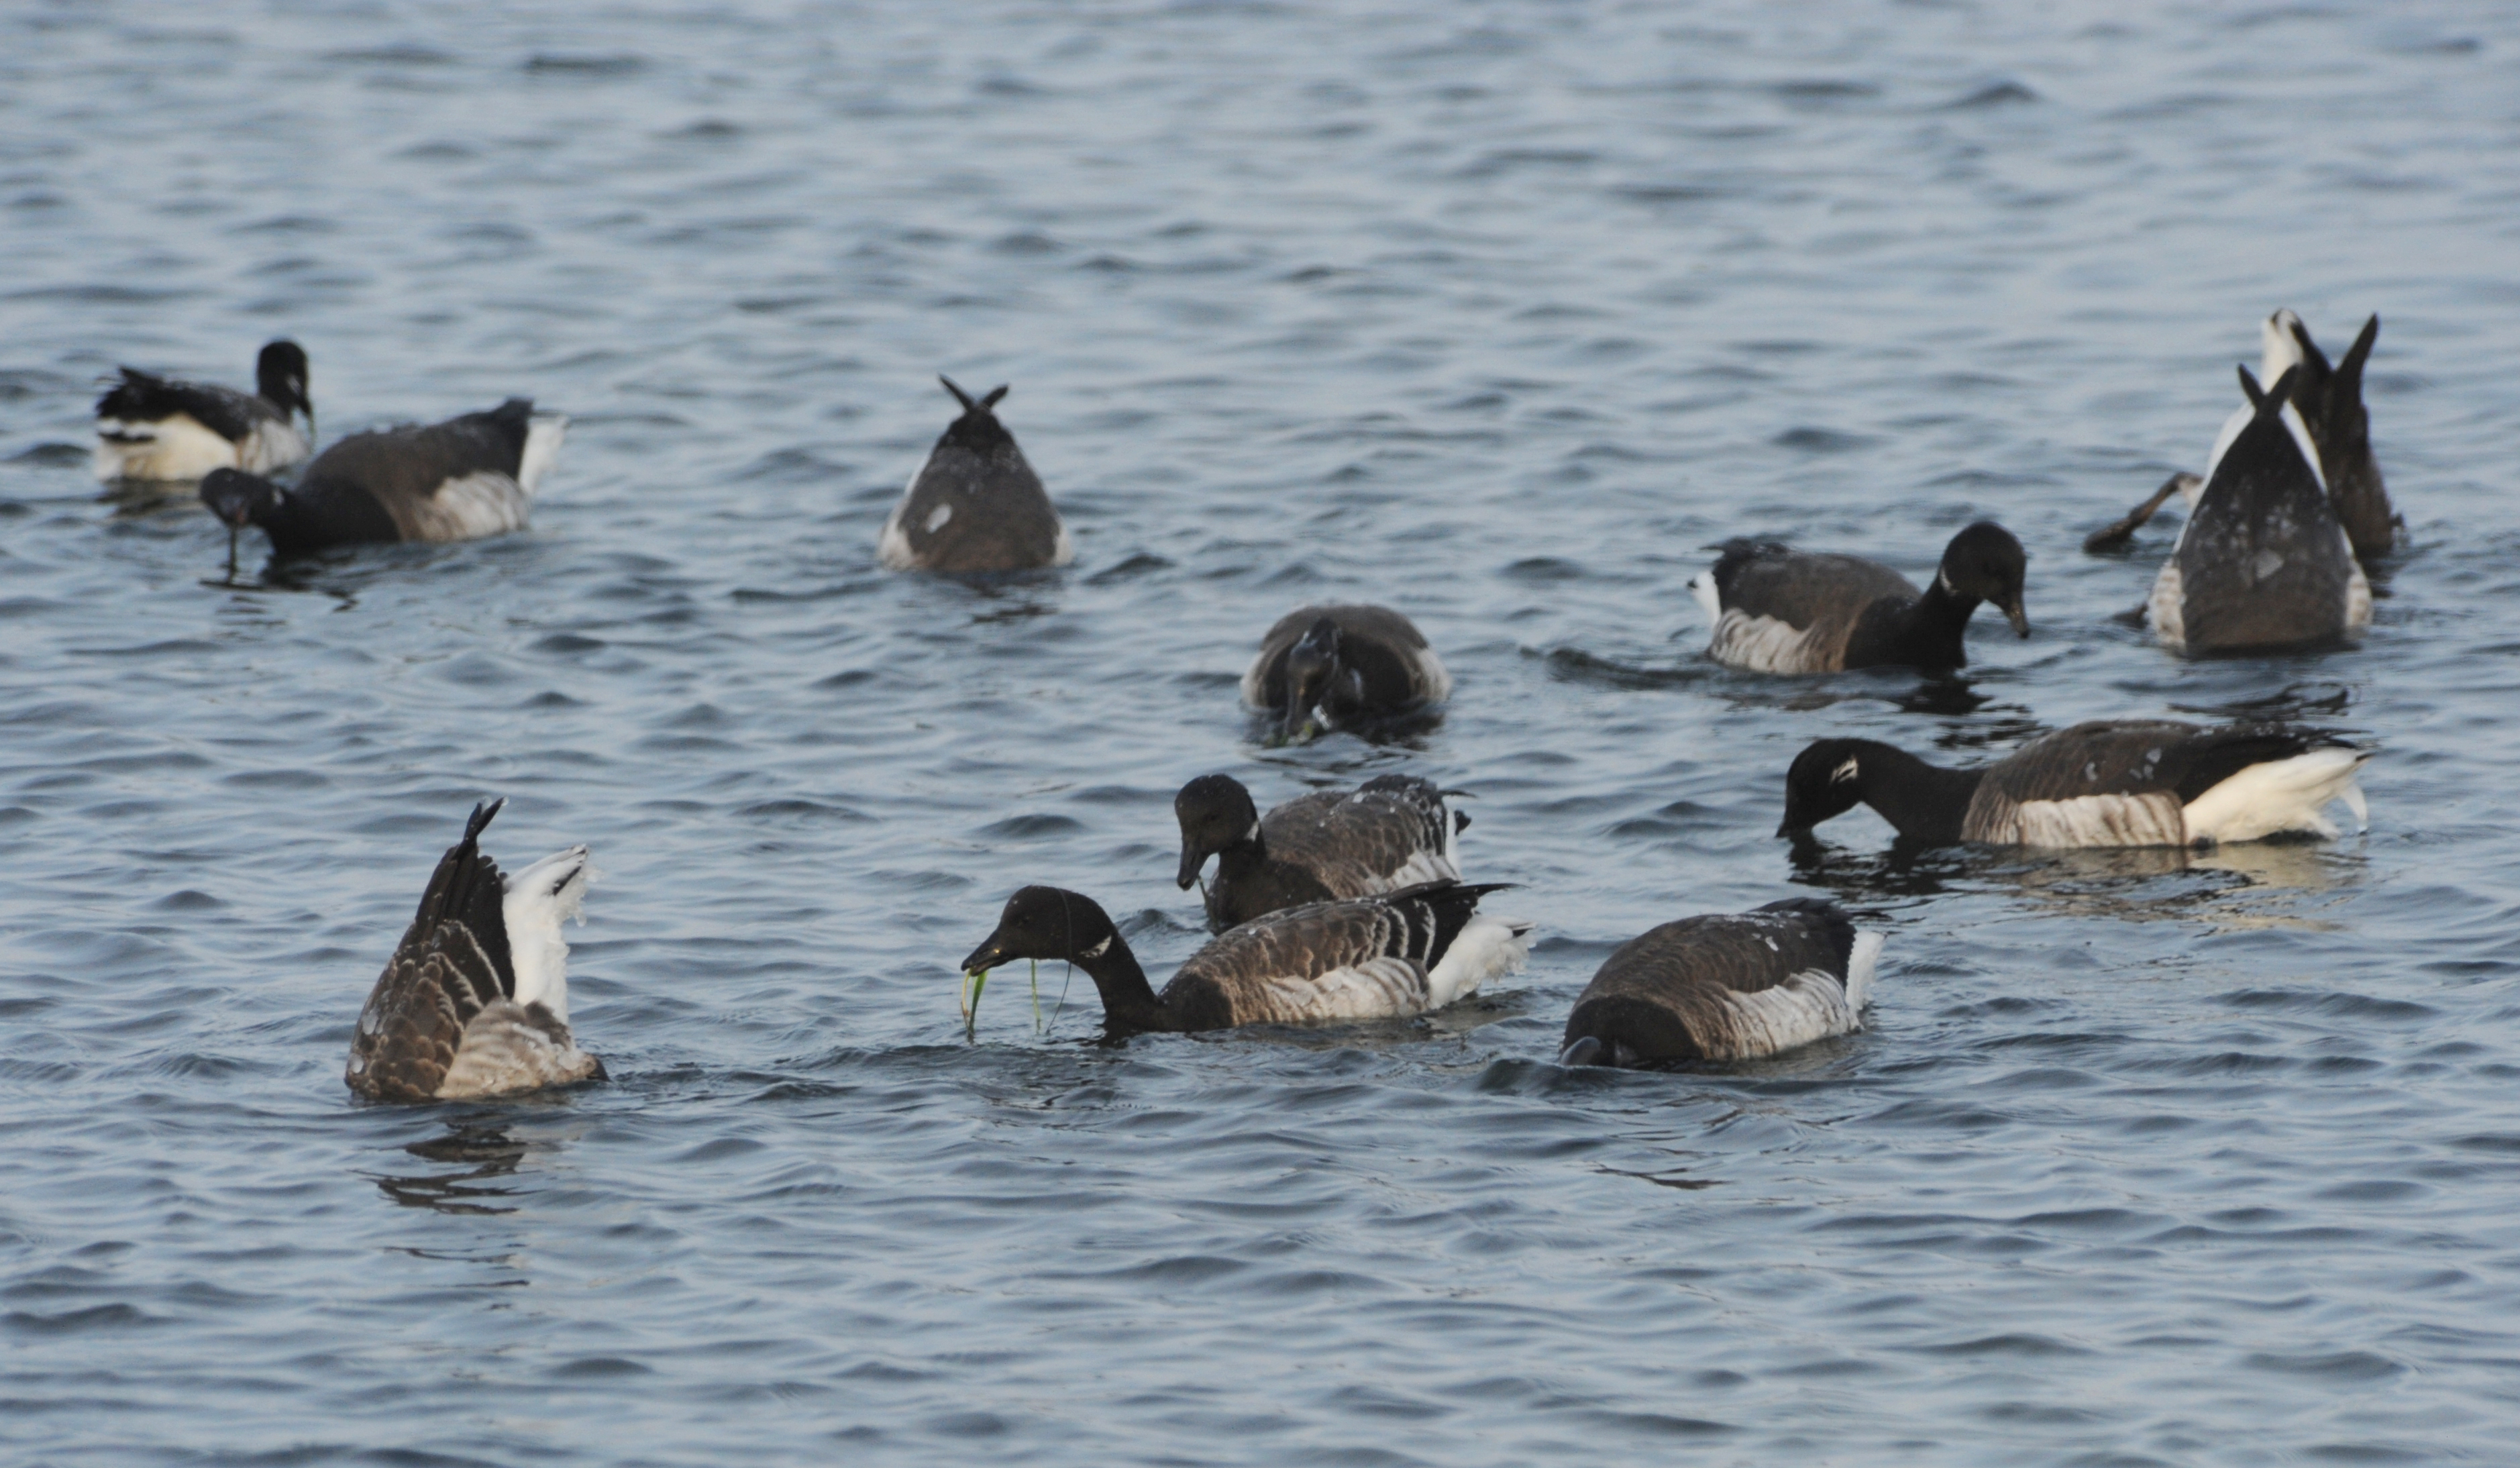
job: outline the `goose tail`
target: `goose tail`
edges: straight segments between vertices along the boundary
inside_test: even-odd
[[[1690,581],[1689,589],[1697,601],[1704,609],[1710,624],[1721,621],[1723,609],[1713,568],[1709,568]]]
[[[527,496],[533,495],[555,462],[564,439],[569,421],[564,415],[541,414],[530,418],[518,470],[518,483]]]
[[[566,1019],[566,944],[562,933],[562,922],[573,919],[583,924],[583,902],[589,884],[597,875],[587,846],[579,845],[550,855],[507,879],[502,908],[516,977],[515,1001],[521,1005],[542,1002],[563,1023]]]
[[[1848,1009],[1860,1025],[1862,1009],[1868,1001],[1879,956],[1886,941],[1886,933],[1879,930],[1860,930],[1857,934],[1847,961],[1845,991]]]
[[[1440,1008],[1476,992],[1484,984],[1519,971],[1528,956],[1528,936],[1535,926],[1529,921],[1477,914],[1458,934],[1428,977],[1428,1008]]]

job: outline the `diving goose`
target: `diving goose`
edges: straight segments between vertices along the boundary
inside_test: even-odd
[[[516,1093],[555,1085],[607,1078],[601,1062],[577,1048],[567,1021],[565,918],[579,918],[591,868],[583,844],[551,855],[504,881],[496,864],[477,847],[478,835],[506,804],[503,798],[475,806],[460,842],[443,854],[410,924],[361,1010],[345,1073],[347,1087],[361,1095],[385,1100],[468,1099]]]
[[[1431,881],[1459,879],[1455,837],[1468,818],[1449,811],[1442,791],[1425,778],[1400,775],[1377,776],[1356,790],[1313,792],[1277,806],[1261,818],[1247,789],[1231,776],[1216,773],[1192,780],[1176,795],[1175,810],[1183,840],[1177,885],[1188,891],[1211,856],[1218,858],[1217,875],[1203,897],[1211,928],[1221,931],[1285,908],[1373,895]]]
[[[1625,943],[1605,960],[1577,1001],[1566,1024],[1559,1064],[1639,1067],[1681,1061],[1757,1059],[1858,1029],[1884,934],[1858,931],[1843,910],[1824,899],[1803,898],[1775,902],[1746,913],[1701,915],[1660,925]]]
[[[2365,829],[2368,810],[2355,776],[2371,751],[2325,734],[2282,726],[2239,724],[2211,728],[2171,721],[2097,721],[2045,735],[1994,765],[1968,770],[1944,770],[1876,740],[1835,738],[1817,741],[1797,756],[1788,772],[1782,835],[1804,832],[1860,803],[1870,805],[1908,839],[1936,844],[1966,842],[2042,847],[2192,846],[2300,832],[2332,839],[2340,832],[2321,813],[2330,802],[2343,800]]]
[[[2227,421],[2170,557],[2159,573],[2145,608],[2146,621],[2164,645],[2189,654],[2272,650],[2324,645],[2360,634],[2370,619],[2369,584],[2331,505],[2309,430],[2287,397],[2301,382],[2302,368],[2289,368],[2266,390],[2242,366],[2237,375],[2250,402]]]
[[[361,433],[338,441],[315,458],[292,487],[232,469],[212,471],[200,486],[201,498],[234,533],[254,524],[268,532],[275,554],[289,556],[359,543],[450,542],[500,534],[525,527],[532,495],[560,450],[568,420],[555,415],[535,416],[530,399],[512,398],[498,408],[426,425],[408,425]]]
[[[941,375],[939,379],[966,411],[945,430],[892,511],[878,540],[878,562],[888,569],[970,574],[1063,566],[1073,560],[1073,545],[1041,481],[992,409],[1010,390],[1003,384],[976,400]]]
[[[1962,634],[1980,601],[1996,603],[2022,639],[2031,633],[2022,601],[2027,556],[2015,536],[1990,520],[1965,526],[1949,542],[1933,584],[1920,594],[1900,572],[1876,561],[1851,556],[1794,551],[1780,544],[1736,540],[1726,544],[1716,564],[1689,584],[1714,624],[1708,653],[1722,663],[1761,673],[1810,673],[1877,666],[1912,666],[1941,672],[1966,665]]]
[[[262,474],[304,460],[314,433],[314,413],[308,393],[309,364],[299,344],[283,338],[264,345],[256,363],[257,393],[248,394],[220,385],[193,383],[121,367],[121,380],[102,395],[96,406],[95,476],[101,480],[189,481],[222,467]],[[301,411],[306,417],[306,433],[299,434],[293,419]]]
[[[1294,1023],[1408,1016],[1443,1007],[1522,965],[1530,924],[1476,914],[1478,900],[1503,886],[1436,882],[1367,898],[1285,909],[1231,929],[1192,956],[1158,996],[1103,910],[1083,895],[1043,886],[1023,887],[1009,900],[996,930],[964,960],[965,973],[984,980],[987,970],[1018,958],[1070,960],[1098,986],[1110,1033],[1207,1031],[1262,1023]]]
[[[1452,680],[1424,637],[1408,617],[1386,607],[1370,604],[1321,604],[1292,610],[1271,627],[1240,684],[1245,703],[1279,715],[1281,739],[1299,738],[1317,712],[1320,730],[1350,728],[1420,709],[1448,699]]]
[[[2289,397],[2314,441],[2332,506],[2359,557],[2367,558],[2390,553],[2402,523],[2393,509],[2370,444],[2368,419],[2362,393],[2364,370],[2380,326],[2375,313],[2366,322],[2341,363],[2332,367],[2297,315],[2287,308],[2272,314],[2263,326],[2262,380],[2272,382],[2297,366],[2302,373]]]

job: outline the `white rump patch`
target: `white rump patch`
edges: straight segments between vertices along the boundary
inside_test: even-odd
[[[2296,313],[2287,308],[2274,312],[2262,323],[2262,361],[2260,375],[2261,382],[2272,385],[2285,371],[2304,363],[2305,357],[2291,329],[2300,323]]]
[[[1847,1005],[1858,1017],[1868,1001],[1879,956],[1886,942],[1886,933],[1878,930],[1859,930],[1849,956],[1845,989]]]
[[[1723,611],[1715,625],[1708,651],[1715,659],[1728,665],[1765,673],[1799,673],[1826,671],[1813,649],[1809,633],[1780,619],[1756,616],[1735,608]]]
[[[185,413],[153,422],[97,421],[98,439],[92,464],[97,478],[108,482],[119,478],[161,481],[197,480],[219,467],[241,467],[239,446]],[[303,457],[302,441],[298,447],[298,457]]]
[[[503,912],[517,981],[515,999],[518,1005],[540,1002],[564,1024],[567,1018],[566,980],[567,946],[562,934],[562,921],[572,918],[583,924],[582,901],[594,875],[588,848],[580,844],[547,857],[506,879]]]
[[[1530,923],[1477,913],[1456,938],[1427,978],[1427,1008],[1441,1008],[1478,991],[1482,984],[1519,971],[1527,956]]]
[[[2185,807],[2184,820],[2190,839],[2237,843],[2288,832],[2307,832],[2333,839],[2340,831],[2322,813],[2329,803],[2342,800],[2356,813],[2360,828],[2367,828],[2367,805],[2355,776],[2370,752],[2334,746],[2312,750],[2292,758],[2250,766],[2214,786]]]
[[[1418,677],[1424,690],[1424,698],[1432,704],[1447,701],[1453,686],[1449,674],[1430,645],[1415,649],[1418,665]]]
[[[429,497],[406,507],[408,519],[397,516],[409,539],[437,543],[453,542],[505,533],[526,526],[528,498],[518,481],[503,473],[484,471],[444,480]]]
[[[529,420],[526,437],[521,453],[516,482],[525,496],[534,495],[556,459],[564,438],[569,420],[562,415],[537,415]]]
[[[1718,623],[1724,614],[1713,569],[1709,568],[1690,581],[1688,587],[1698,603],[1705,611],[1710,625]]]
[[[2348,633],[2358,635],[2367,628],[2372,614],[2372,600],[2368,580],[2359,560],[2354,556],[2350,540],[2340,527],[2340,536],[2344,538],[2347,560],[2350,570],[2346,599],[2345,622]]]
[[[1053,556],[1050,563],[1052,567],[1063,567],[1073,562],[1075,552],[1073,541],[1062,519],[1058,519]]]

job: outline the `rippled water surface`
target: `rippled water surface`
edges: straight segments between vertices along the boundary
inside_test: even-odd
[[[2520,341],[2520,17],[2503,5],[1219,5],[512,9],[314,0],[264,7],[22,3],[0,13],[0,1442],[19,1463],[1522,1463],[1570,1460],[1962,1464],[2507,1461],[2520,1412],[2520,970],[2513,354]],[[1027,880],[1096,894],[1160,976],[1199,944],[1195,898],[1173,888],[1172,789],[1221,768],[1269,800],[1392,769],[1474,792],[1464,862],[1541,930],[1524,976],[1428,1021],[1102,1044],[1088,985],[1004,972],[967,1045],[950,967]],[[1811,737],[1857,733],[1967,761],[2079,718],[2277,709],[2375,741],[2367,836],[2176,859],[1897,853],[1868,813],[1799,854],[1774,836],[1783,765]],[[2125,625],[2172,533],[2099,559],[2079,539],[2208,448],[2266,312],[2288,304],[2340,349],[2368,311],[2385,319],[2368,391],[2379,457],[2411,526],[2364,647],[2318,657],[2182,664]],[[242,381],[262,339],[304,341],[327,434],[531,395],[576,423],[528,534],[239,569],[205,514],[103,498],[85,472],[88,404],[116,362]],[[604,868],[575,956],[574,1019],[616,1083],[506,1105],[355,1105],[338,1079],[355,1010],[472,800],[513,798],[488,844],[511,865],[583,839]],[[1891,930],[1869,1030],[1782,1059],[1666,1076],[1562,1072],[1548,1062],[1571,999],[1614,945],[1654,922],[1819,889]],[[1981,617],[1965,689],[1890,674],[1777,682],[1713,669],[1684,581],[1728,533],[1871,551],[1921,576],[1955,527],[1991,514],[2032,548],[2030,642]],[[1305,598],[1387,600],[1418,617],[1457,676],[1449,716],[1412,746],[1260,748],[1234,687],[1261,628]],[[935,372],[989,386],[1076,533],[1072,570],[977,588],[878,572],[880,518],[951,411]]]

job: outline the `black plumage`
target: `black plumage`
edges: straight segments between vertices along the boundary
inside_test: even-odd
[[[1322,604],[1298,608],[1283,616],[1269,629],[1241,684],[1244,702],[1277,715],[1282,738],[1297,738],[1317,714],[1326,729],[1355,728],[1413,713],[1449,698],[1451,679],[1423,635],[1405,614],[1374,604]]]
[[[2243,367],[2238,376],[2251,400],[2250,416],[2218,457],[2147,604],[2147,618],[2162,641],[2191,653],[2261,651],[2330,644],[2359,631],[2369,618],[2368,584],[2320,477],[2284,412],[2287,396],[2299,385],[2301,369],[2290,369],[2265,391]]]
[[[547,452],[539,457],[527,451],[538,433],[559,434],[561,420],[536,421],[530,399],[514,398],[499,407],[428,425],[406,425],[357,434],[340,440],[316,457],[292,487],[233,470],[214,471],[201,483],[202,500],[234,530],[251,524],[266,530],[278,555],[296,555],[339,545],[403,541],[447,542],[522,528]]]
[[[2279,339],[2270,343],[2269,371],[2279,375],[2285,358],[2297,359],[2302,374],[2289,395],[2316,444],[2330,502],[2359,557],[2367,558],[2391,552],[2403,523],[2393,508],[2370,443],[2368,416],[2362,400],[2363,374],[2380,327],[2377,315],[2371,315],[2341,362],[2332,366],[2296,314],[2284,309],[2269,320],[2267,332]]]
[[[1477,954],[1456,955],[1456,943],[1472,927],[1479,899],[1502,886],[1435,882],[1365,899],[1310,905],[1268,914],[1218,936],[1184,963],[1159,996],[1153,991],[1133,953],[1102,908],[1081,894],[1041,886],[1022,888],[1009,900],[996,929],[961,964],[966,974],[980,974],[1015,959],[1064,959],[1085,970],[1098,987],[1110,1033],[1203,1031],[1271,1022],[1300,1022],[1408,1015],[1442,1006],[1521,961],[1521,931],[1491,919]]]
[[[1070,539],[1043,484],[1015,441],[992,410],[1010,389],[1003,384],[975,400],[946,378],[939,379],[966,411],[944,431],[889,516],[878,543],[878,558],[886,567],[965,574],[1012,571],[1063,565],[1073,557]]]
[[[181,457],[187,448],[166,441],[171,429],[186,420],[227,443],[225,467],[261,470],[275,469],[303,457],[306,443],[292,428],[296,414],[305,415],[309,439],[314,425],[307,356],[297,343],[281,338],[265,344],[257,358],[255,393],[158,376],[126,366],[118,368],[119,379],[98,398],[95,409],[100,441],[99,471],[108,477],[136,471],[151,477],[192,478],[217,465],[204,465],[185,472],[169,472],[159,462],[159,450]]]
[[[350,1090],[382,1099],[418,1100],[436,1096],[469,1026],[487,1006],[515,996],[516,980],[503,913],[504,880],[494,861],[478,849],[478,836],[504,806],[504,799],[476,805],[460,842],[445,853],[430,878],[415,915],[361,1010],[345,1074]]]
[[[1193,779],[1178,793],[1174,806],[1183,840],[1178,885],[1189,890],[1211,856],[1218,858],[1217,873],[1204,894],[1210,926],[1221,931],[1276,911],[1305,904],[1363,897],[1428,880],[1459,878],[1452,852],[1457,818],[1447,808],[1443,792],[1422,778],[1400,775],[1379,776],[1353,791],[1317,791],[1277,806],[1261,818],[1245,786],[1221,773]]]
[[[1994,601],[2023,638],[2030,630],[2022,601],[2027,557],[2015,537],[1990,520],[1966,526],[1949,542],[1934,582],[1922,592],[1886,564],[1851,556],[1795,551],[1776,542],[1737,540],[1725,544],[1717,562],[1695,589],[1714,621],[1709,651],[1720,661],[1761,672],[1797,673],[1890,665],[1945,670],[1965,666],[1965,627],[1980,601]]]
[[[1817,741],[1797,756],[1788,772],[1782,835],[1802,832],[1862,803],[1871,806],[1907,839],[1933,844],[1968,842],[2045,846],[2174,846],[2292,831],[2335,834],[2318,814],[2330,800],[2347,800],[2361,814],[2362,794],[2352,776],[2368,752],[2331,734],[2283,725],[2242,724],[2206,728],[2176,721],[2092,721],[2043,736],[1996,764],[1969,770],[1942,769],[1878,740],[1835,738]],[[2227,783],[2282,765],[2285,773],[2255,777],[2247,789]]]
[[[1645,1066],[1690,1061],[1754,1058],[1857,1029],[1878,941],[1870,941],[1859,956],[1855,924],[1834,903],[1802,897],[1773,903],[1747,913],[1701,915],[1660,925],[1624,944],[1603,962],[1572,1008],[1561,1043],[1560,1063]]]

